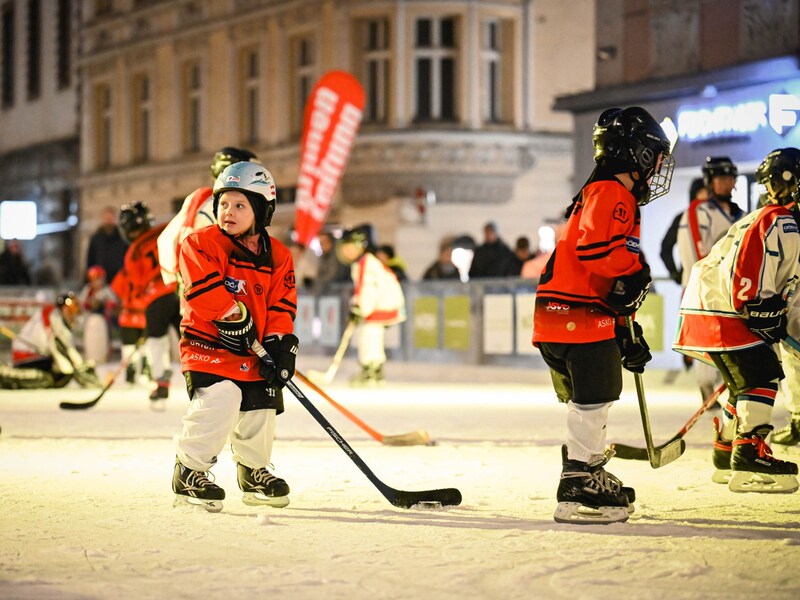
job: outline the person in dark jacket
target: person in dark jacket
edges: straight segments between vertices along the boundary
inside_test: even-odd
[[[87,269],[92,266],[101,266],[106,272],[108,281],[112,281],[114,277],[122,268],[128,244],[121,235],[117,225],[117,210],[107,205],[101,213],[101,225],[92,236],[89,243],[87,258]]]
[[[29,285],[32,283],[28,267],[23,256],[20,242],[16,239],[7,241],[5,250],[0,255],[0,285]]]
[[[497,225],[491,221],[484,224],[484,243],[476,248],[469,272],[469,279],[481,278],[504,277],[514,275],[514,270],[516,258],[513,252],[498,235]]]

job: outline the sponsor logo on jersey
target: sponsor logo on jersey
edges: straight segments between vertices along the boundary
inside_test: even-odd
[[[546,311],[568,312],[572,308],[568,305],[550,301],[546,307]]]
[[[246,363],[242,363],[239,368],[241,372],[248,372],[250,369],[249,365]]]
[[[190,345],[198,347],[207,350],[215,350],[215,348],[203,342],[196,340],[190,339],[189,342]]]
[[[253,287],[254,293],[258,295],[262,295],[264,293],[264,289],[262,285],[258,283],[255,283]]]
[[[293,270],[285,275],[284,279],[284,283],[285,287],[291,289],[295,287],[295,274]]]
[[[613,214],[614,219],[623,223],[627,222],[629,218],[629,212],[627,207],[624,203],[620,202],[614,207]]]
[[[606,318],[598,319],[597,324],[597,328],[600,328],[598,329],[609,327],[614,325],[614,319],[610,317]]]
[[[239,280],[229,276],[226,276],[223,281],[224,286],[226,290],[235,295],[247,295],[247,292],[245,288],[246,281],[242,280]]]
[[[628,236],[626,239],[626,247],[629,252],[636,254],[640,254],[640,241],[638,237]]]
[[[798,232],[798,228],[797,223],[793,222],[789,223],[784,223],[783,225],[783,229],[784,233],[787,233]]]

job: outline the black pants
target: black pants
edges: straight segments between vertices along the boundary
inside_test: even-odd
[[[709,353],[716,367],[721,373],[734,401],[737,395],[751,388],[763,386],[776,379],[782,380],[785,376],[776,352],[769,345],[763,344],[750,348],[727,352]]]
[[[176,294],[167,294],[151,302],[145,310],[146,318],[146,336],[157,338],[167,335],[169,325],[173,326],[176,332],[180,332],[180,322],[181,320],[179,299]]]
[[[572,401],[577,404],[598,404],[618,400],[622,389],[622,376],[621,355],[615,339],[579,344],[572,344],[548,342],[539,342],[539,348],[546,363],[549,367],[554,388],[560,402]]]

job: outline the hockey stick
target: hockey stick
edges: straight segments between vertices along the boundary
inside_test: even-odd
[[[82,410],[89,409],[95,406],[112,386],[117,378],[127,367],[137,355],[144,343],[145,338],[140,338],[137,342],[135,348],[127,358],[121,361],[117,369],[113,372],[107,375],[106,380],[99,394],[92,400],[85,402],[71,402],[65,401],[60,403],[59,408],[67,410]]]
[[[462,496],[458,489],[450,488],[420,491],[410,491],[398,490],[383,483],[320,412],[290,378],[285,385],[291,392],[337,444],[366,476],[370,481],[392,505],[402,508],[410,508],[414,506],[427,507],[455,506],[461,504]],[[274,366],[274,362],[260,343],[256,339],[250,347],[266,365]]]
[[[681,456],[686,448],[685,441],[681,438],[671,440],[659,446],[654,445],[645,397],[642,374],[634,373],[637,395],[649,462],[652,468],[656,469],[672,462]],[[628,315],[625,319],[626,325],[630,331],[632,337],[635,341],[637,337],[634,327],[634,320]]]
[[[679,439],[683,439],[686,433],[695,425],[702,415],[718,402],[719,398],[726,389],[726,385],[723,383],[713,392],[683,426],[665,445]],[[622,444],[615,443],[610,446],[614,451],[616,457],[628,460],[648,460],[648,454],[646,449]]]
[[[324,384],[330,384],[333,380],[343,359],[352,336],[356,327],[355,321],[351,319],[348,323],[344,331],[338,348],[327,371],[323,373],[318,371],[308,370],[309,378],[316,380]]]
[[[343,406],[334,400],[323,390],[308,378],[298,371],[295,374],[300,380],[321,396],[378,442],[385,445],[396,446],[423,445],[433,445],[430,440],[430,436],[426,430],[420,430],[404,434],[394,435],[384,435],[372,428]]]

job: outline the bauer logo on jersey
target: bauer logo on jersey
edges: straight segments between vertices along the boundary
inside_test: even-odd
[[[785,222],[783,225],[783,229],[784,233],[789,233],[798,232],[798,227],[796,222],[792,221],[793,222]]]
[[[247,295],[247,292],[245,288],[246,281],[242,280],[238,280],[229,276],[226,276],[223,281],[224,286],[226,290],[235,295]]]
[[[626,247],[629,252],[636,254],[640,254],[640,241],[638,237],[630,236],[626,236]]]

